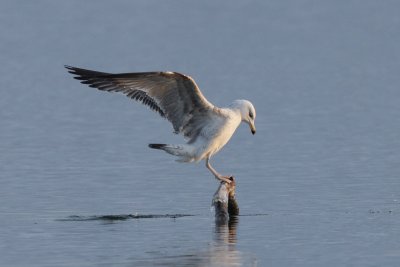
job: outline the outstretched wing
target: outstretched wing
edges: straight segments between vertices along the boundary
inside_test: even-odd
[[[141,102],[160,114],[172,123],[175,133],[181,133],[186,137],[193,141],[197,136],[205,125],[210,117],[217,115],[218,108],[214,107],[202,94],[195,82],[191,77],[175,72],[153,72],[131,73],[115,74],[93,71],[69,66],[65,66],[71,74],[75,75],[74,78],[89,86],[103,91],[114,92],[120,92],[133,99]]]

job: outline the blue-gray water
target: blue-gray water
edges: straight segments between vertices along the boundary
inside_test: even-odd
[[[399,1],[215,1],[13,1],[1,1],[0,19],[0,266],[399,266],[400,262],[400,34]],[[237,225],[217,227],[209,206],[218,184],[202,164],[178,164],[167,154],[148,149],[147,144],[154,142],[180,143],[181,138],[173,135],[170,124],[139,104],[121,95],[104,93],[81,85],[65,71],[64,64],[112,72],[166,70],[183,72],[192,76],[210,101],[217,105],[227,105],[234,99],[247,98],[255,104],[257,111],[257,133],[253,138],[247,126],[243,125],[229,143],[213,160],[214,167],[222,173],[235,175],[238,184],[237,196],[242,215],[264,214],[262,216],[240,216]],[[195,216],[114,220],[81,220],[76,218],[119,214],[150,215],[183,214]]]

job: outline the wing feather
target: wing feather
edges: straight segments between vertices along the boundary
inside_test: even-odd
[[[198,136],[210,117],[218,115],[217,108],[209,102],[203,95],[193,79],[191,77],[175,72],[151,72],[114,74],[83,69],[69,66],[65,66],[75,78],[90,87],[109,92],[121,92],[130,98],[138,101],[149,107],[167,119],[172,123],[175,133],[181,133],[186,137],[190,139],[189,142],[193,142]]]

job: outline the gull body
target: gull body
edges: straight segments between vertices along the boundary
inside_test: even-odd
[[[248,123],[253,135],[256,131],[255,124],[256,110],[249,100],[236,100],[229,106],[225,108],[220,108],[213,105],[203,96],[199,88],[191,77],[175,72],[154,72],[132,73],[113,74],[88,70],[74,67],[66,66],[70,73],[83,83],[103,91],[114,92],[120,92],[148,106],[172,123],[175,133],[183,135],[188,142],[184,144],[149,144],[150,148],[159,149],[178,157],[177,162],[196,162],[206,160],[206,166],[216,178],[227,183],[231,182],[230,177],[219,174],[210,164],[210,158],[220,150],[229,140],[242,122]]]

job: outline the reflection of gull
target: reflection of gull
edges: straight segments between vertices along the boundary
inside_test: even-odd
[[[180,162],[195,162],[205,159],[207,168],[211,171],[216,178],[222,181],[230,182],[229,177],[220,174],[209,164],[210,157],[219,151],[229,140],[242,121],[248,123],[254,135],[256,131],[254,124],[256,113],[252,104],[246,100],[236,100],[227,108],[219,108],[211,104],[203,95],[192,78],[176,72],[156,72],[111,74],[66,66],[70,73],[83,83],[103,91],[114,92],[120,92],[135,100],[139,101],[148,106],[171,122],[176,133],[181,133],[189,141],[185,144],[172,145],[168,144],[149,144],[151,148],[163,150],[170,154],[177,156]]]
[[[236,217],[225,223],[220,223],[216,222],[215,229],[215,234],[214,236],[215,242],[210,250],[210,254],[208,257],[208,262],[206,266],[217,266],[221,267],[228,266],[242,266],[241,253],[237,250],[236,245],[237,241],[236,236],[238,218]]]

